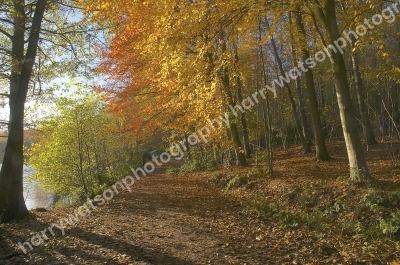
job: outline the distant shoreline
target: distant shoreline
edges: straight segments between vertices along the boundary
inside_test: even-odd
[[[1,133],[0,131],[0,164],[2,163],[7,142],[7,133],[6,131],[2,131]],[[25,130],[24,133],[25,140],[24,141],[24,146],[29,148],[34,141],[34,135],[38,133],[37,131],[29,130]]]

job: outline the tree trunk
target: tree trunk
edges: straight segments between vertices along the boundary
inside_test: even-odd
[[[251,153],[249,135],[249,131],[245,113],[240,112],[240,120],[242,128],[244,149],[246,158],[250,158],[251,157]],[[241,79],[239,75],[236,78],[237,92],[239,104],[243,102],[243,98],[242,94],[243,84]],[[237,45],[234,45],[235,51],[235,61],[237,65],[239,62],[239,57],[238,52]]]
[[[8,131],[11,136],[11,131],[10,129],[16,97],[21,76],[21,70],[24,59],[24,53],[25,17],[26,19],[25,10],[25,4],[23,0],[16,0],[14,3],[15,9],[12,45],[12,65],[10,82],[9,105],[10,113]],[[23,193],[23,178],[15,178],[11,179],[12,176],[7,176],[11,180],[7,180],[0,175],[0,188],[2,193],[7,196],[6,200],[9,200],[10,205],[7,209],[11,209],[15,208],[18,216],[15,217],[15,219],[26,214],[27,210],[24,202]],[[23,161],[17,167],[14,174],[17,176],[23,175]],[[9,213],[6,212],[2,219],[6,221],[13,218],[12,216],[8,217]],[[1,181],[10,181],[8,185],[9,188],[3,190],[2,187],[8,187]],[[2,210],[0,210],[0,219],[1,217]]]
[[[213,144],[213,154],[214,156],[215,166],[218,166],[222,164],[221,157],[221,149],[219,144]]]
[[[191,153],[191,148],[188,142],[186,141],[184,142],[188,158],[189,162],[192,158]],[[188,136],[186,132],[184,132],[184,139],[188,139]]]
[[[251,156],[251,152],[249,136],[249,132],[246,118],[244,114],[245,113],[241,113],[241,117],[240,118],[241,124],[243,131],[243,141],[245,156],[246,158],[250,158]]]
[[[234,119],[229,118],[229,131],[232,138],[233,144],[234,144],[237,163],[235,163],[239,166],[245,166],[248,164],[247,163],[242,144],[240,138],[236,122],[232,120]],[[230,89],[230,85],[231,85],[228,71],[225,67],[225,69],[223,69],[222,80],[224,89],[228,96],[229,102],[233,106],[235,101],[234,102]]]
[[[25,12],[25,5],[24,0],[15,0],[14,3],[15,9],[13,34],[12,45],[12,67],[11,72],[9,100],[10,116],[10,121],[12,116],[12,109],[14,105],[20,79],[20,74],[22,66],[24,60],[25,24],[26,17]]]
[[[2,222],[7,222],[22,217],[28,212],[23,197],[23,132],[24,106],[26,99],[29,83],[32,72],[33,66],[36,56],[39,39],[39,33],[43,17],[47,4],[47,0],[38,0],[36,4],[35,12],[31,27],[31,30],[28,42],[28,47],[20,75],[18,88],[13,105],[11,109],[11,113],[9,128],[9,133],[2,166],[0,173],[0,217]]]
[[[306,112],[305,104],[304,103],[304,99],[302,91],[302,87],[301,76],[298,76],[295,81],[297,94],[299,103],[299,109],[300,119],[301,125],[303,130],[302,131],[304,137],[307,143],[307,150],[310,150],[312,144],[311,140],[312,136],[308,127],[307,117]],[[296,46],[295,41],[293,34],[290,34],[292,44],[291,48],[292,50],[293,62],[298,62],[298,57],[297,52],[295,46]],[[290,24],[292,24],[292,20],[291,13],[289,13],[289,16]],[[294,63],[294,67],[296,67],[295,63]]]
[[[238,166],[246,166],[247,164],[246,158],[242,148],[242,145],[238,131],[237,124],[230,117],[229,124],[229,129],[235,149],[235,152]],[[221,80],[223,84],[223,91],[227,96],[229,105],[233,106],[235,105],[235,101],[232,94],[231,88],[232,86],[228,68],[227,66],[223,66],[220,70]],[[223,53],[226,51],[226,42],[224,41],[221,48]]]
[[[369,172],[366,161],[365,156],[360,138],[358,134],[357,121],[352,104],[350,89],[343,55],[339,52],[331,54],[330,58],[333,75],[341,120],[342,127],[346,145],[350,169],[350,179],[355,181],[371,179],[372,178]],[[318,6],[317,11],[320,19],[324,24],[327,33],[329,38],[329,44],[334,45],[334,41],[340,38],[340,34],[337,22],[334,0],[325,0],[324,8]]]
[[[249,135],[249,131],[247,122],[246,118],[245,113],[240,113],[240,120],[243,132],[243,142],[244,150],[246,158],[250,158],[251,157],[251,153]],[[242,84],[240,79],[238,76],[238,98],[239,102],[242,102],[243,101],[242,92]]]
[[[237,161],[237,165],[241,167],[246,166],[247,164],[246,158],[243,150],[236,123],[234,122],[230,122],[230,130],[232,138],[235,148],[235,152]]]
[[[264,133],[266,144],[267,165],[269,175],[272,176],[273,172],[273,150],[272,137],[273,133],[272,130],[270,108],[269,99],[269,95],[266,95],[266,102],[262,101],[262,113],[264,124]]]
[[[300,121],[297,115],[297,108],[289,85],[285,82],[284,84],[287,90],[290,103],[292,108],[292,112],[295,123],[296,129],[297,131],[304,150],[304,153],[310,153],[311,151],[310,146],[308,145],[306,140],[302,132],[302,129]],[[280,71],[283,76],[285,76],[285,72],[283,68],[283,65],[278,52],[274,38],[271,38],[271,42],[274,54]],[[269,25],[266,26],[269,28]]]
[[[312,69],[308,69],[305,73],[307,91],[308,93],[309,103],[315,141],[316,151],[316,161],[325,161],[330,159],[325,143],[325,139],[323,131],[322,123],[320,118],[314,80]],[[302,20],[301,14],[298,12],[296,15],[296,24],[302,36],[302,41],[301,45],[306,45],[306,34]],[[308,49],[302,46],[301,53],[301,58],[303,62],[311,56]]]
[[[302,128],[302,132],[307,144],[307,149],[304,150],[310,150],[311,145],[311,143],[312,145],[310,132],[308,128],[307,116],[305,111],[305,107],[302,90],[301,82],[301,78],[299,75],[296,79],[296,89],[299,102],[299,106],[300,120]],[[296,57],[296,53],[294,49],[292,51],[294,58]],[[308,152],[303,152],[306,153]]]
[[[353,51],[351,55],[352,57],[352,61],[355,81],[355,85],[358,105],[360,114],[361,122],[363,133],[364,142],[366,146],[372,145],[377,143],[370,122],[363,97],[364,86],[363,82],[359,68],[359,62],[357,54]]]
[[[266,100],[262,102],[262,113],[265,127],[264,128],[264,132],[266,144],[266,149],[268,172],[271,177],[273,174],[273,131],[271,114],[270,109],[270,102],[268,92],[266,95]],[[267,85],[267,76],[264,58],[263,46],[259,47],[260,52],[259,56],[261,65],[261,70],[262,80],[264,81],[263,85]],[[260,32],[259,41],[261,40],[261,28],[259,28],[259,34]],[[260,89],[259,87],[256,89]]]

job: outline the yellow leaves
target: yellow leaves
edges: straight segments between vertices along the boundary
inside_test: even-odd
[[[111,78],[119,82],[121,78],[127,76],[132,77],[132,82],[118,91],[122,92],[117,95],[123,102],[127,102],[131,95],[146,94],[148,89],[156,93],[137,98],[137,105],[138,111],[130,114],[134,120],[133,115],[144,115],[147,120],[156,113],[162,113],[150,120],[156,124],[166,124],[172,127],[178,125],[186,127],[205,117],[213,118],[222,115],[226,101],[221,92],[222,85],[218,83],[218,73],[223,66],[232,67],[236,75],[246,81],[245,77],[248,73],[252,58],[247,59],[247,54],[251,54],[252,49],[256,46],[253,34],[257,27],[260,12],[265,11],[261,3],[257,4],[250,1],[226,1],[218,0],[214,3],[208,2],[183,2],[168,0],[155,2],[145,1],[137,1],[95,0],[88,4],[87,10],[101,9],[95,17],[99,20],[121,23],[116,16],[123,14],[127,14],[122,23],[111,32],[115,37],[112,41],[110,53],[105,54],[105,62],[114,66],[106,68]],[[246,57],[247,61],[243,61],[244,68],[238,65],[231,44],[240,37],[240,57]],[[119,113],[128,113],[129,103],[118,108]],[[228,34],[218,42],[219,36],[215,35],[222,29]],[[226,41],[228,45],[226,52],[220,52],[221,44]],[[144,83],[148,86],[134,85],[138,83]]]
[[[376,3],[376,2],[371,0],[367,0],[366,3],[369,7],[370,9],[374,9],[378,7],[381,3]]]
[[[400,68],[396,66],[393,67],[393,68],[395,72],[399,73],[400,75]]]
[[[107,9],[110,5],[110,3],[108,2],[103,2],[100,7],[102,9]]]

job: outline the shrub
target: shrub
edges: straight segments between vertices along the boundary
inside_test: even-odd
[[[225,190],[228,191],[235,188],[238,188],[248,183],[249,179],[249,177],[247,175],[245,176],[236,175],[228,181],[226,186]]]
[[[382,231],[382,233],[391,238],[393,234],[397,233],[400,228],[400,211],[395,212],[391,213],[390,217],[386,219],[382,218],[380,218],[379,223],[380,228]]]
[[[246,210],[251,211],[255,211],[258,215],[260,217],[266,218],[270,218],[274,216],[277,212],[277,208],[275,204],[269,202],[265,196],[261,194],[259,194],[252,199],[248,201],[244,201],[240,203],[244,206]]]

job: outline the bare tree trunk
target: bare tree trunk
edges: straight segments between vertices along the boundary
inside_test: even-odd
[[[352,62],[354,74],[357,99],[360,114],[361,122],[361,126],[362,126],[364,142],[366,146],[372,145],[377,143],[370,122],[366,108],[366,106],[363,95],[364,87],[363,81],[361,75],[359,68],[359,62],[357,54],[353,51],[351,55],[352,57]]]
[[[273,134],[272,121],[270,109],[270,105],[269,96],[267,92],[266,97],[266,101],[262,103],[263,118],[265,126],[264,132],[265,136],[266,145],[267,159],[268,172],[271,177],[273,174]],[[264,85],[268,84],[267,83],[267,76],[265,64],[264,59],[263,47],[261,46],[259,47],[260,51],[260,59],[262,74],[262,80],[264,81]],[[261,28],[259,28],[259,40],[261,40]]]
[[[303,97],[302,88],[301,78],[299,75],[296,79],[296,90],[299,103],[300,123],[301,121],[302,132],[307,144],[307,148],[306,148],[304,153],[307,153],[306,150],[311,152],[310,148],[312,143],[311,140],[312,137],[308,128],[307,116],[305,110],[305,106]],[[296,57],[296,53],[294,49],[292,49],[292,53],[294,57]]]
[[[241,112],[240,115],[240,120],[242,128],[243,138],[243,144],[246,158],[250,158],[251,157],[251,153],[249,135],[249,131],[245,113]],[[242,91],[243,89],[243,84],[241,79],[239,75],[236,78],[237,92],[238,100],[241,104],[243,101]],[[237,46],[238,45],[234,45],[235,53],[235,59],[237,65],[239,62],[239,58]]]
[[[247,165],[246,156],[245,158],[244,150],[242,150],[242,146],[238,131],[236,123],[232,121],[230,121],[230,130],[232,138],[235,148],[235,152],[237,160],[237,165],[242,167]]]
[[[244,152],[242,148],[243,146],[241,142],[236,122],[233,119],[229,118],[229,131],[235,148],[235,152],[237,160],[237,165],[240,166],[246,166],[247,164],[246,158]],[[228,97],[229,104],[234,105],[234,101],[230,90],[230,79],[229,74],[227,71],[227,69],[223,69],[222,78],[221,77],[223,84],[224,90]]]
[[[325,161],[330,159],[325,143],[325,139],[323,131],[322,124],[319,113],[318,104],[313,74],[312,69],[308,69],[305,73],[307,91],[309,100],[310,112],[312,120],[313,130],[315,140],[316,152],[316,161]],[[296,24],[302,36],[302,41],[301,45],[306,45],[306,34],[304,26],[301,15],[298,11],[296,14]],[[309,58],[310,58],[310,54],[307,48],[301,48],[301,58],[303,62]]]
[[[32,23],[31,28],[26,55],[21,69],[18,88],[13,105],[11,109],[12,113],[9,126],[9,136],[7,142],[3,163],[0,173],[0,217],[2,222],[5,222],[20,218],[28,212],[23,197],[23,134],[24,106],[26,99],[29,83],[32,72],[34,62],[36,57],[39,38],[39,34],[43,17],[47,4],[47,0],[38,0],[36,4],[35,12]],[[18,1],[18,5],[24,4],[24,1]]]
[[[266,95],[266,102],[262,102],[262,110],[263,120],[265,125],[264,129],[264,133],[266,142],[267,162],[268,172],[270,176],[273,174],[273,153],[272,134],[273,134],[272,130],[271,119],[270,108],[269,99],[269,95]]]
[[[229,129],[235,149],[235,152],[237,160],[237,165],[240,166],[246,166],[247,164],[246,157],[244,153],[242,148],[243,146],[240,139],[236,122],[234,121],[230,118],[229,123],[230,124]],[[220,73],[221,80],[223,84],[223,89],[228,98],[228,102],[231,106],[235,106],[235,101],[231,90],[232,86],[228,68],[229,67],[225,66],[221,68]],[[226,42],[223,42],[222,47],[222,52],[226,52]]]
[[[242,145],[239,134],[236,122],[233,119],[229,118],[229,130],[235,149],[236,158],[237,162],[236,164],[239,166],[246,166],[247,164],[246,158],[243,150],[242,149]],[[224,85],[225,91],[228,95],[230,105],[234,105],[234,101],[232,97],[232,95],[230,91],[230,81],[229,74],[226,69],[224,69],[225,71],[222,78]]]
[[[285,86],[287,90],[290,103],[292,108],[292,112],[295,123],[296,129],[297,131],[305,153],[310,153],[311,151],[310,146],[308,145],[306,140],[302,132],[302,127],[299,119],[297,115],[297,108],[289,85],[285,82]],[[271,38],[271,42],[274,54],[280,71],[283,76],[285,76],[285,71],[284,73],[283,65],[278,52],[274,38]],[[269,25],[266,26],[269,28]]]
[[[188,160],[191,160],[192,159],[191,152],[191,148],[188,142],[186,140],[185,142],[185,146],[188,158]],[[184,139],[188,139],[188,136],[186,132],[184,132]]]
[[[12,64],[10,84],[9,109],[10,107],[10,120],[12,116],[12,109],[14,105],[20,79],[20,74],[22,66],[24,60],[25,24],[26,17],[25,12],[25,5],[24,0],[15,0],[14,3],[15,10],[14,21],[14,26],[13,30],[14,32],[12,42]]]
[[[15,9],[13,34],[12,45],[12,64],[10,84],[9,105],[10,113],[8,131],[11,136],[11,123],[14,111],[13,111],[21,75],[20,75],[22,66],[24,61],[25,23],[26,18],[25,11],[25,4],[23,0],[15,0],[14,3]],[[7,212],[2,217],[1,214],[2,210],[0,207],[0,216],[3,220],[0,221],[8,221],[8,219],[16,219],[26,214],[27,211],[23,196],[23,177],[19,178],[13,178],[8,189],[4,191],[4,196],[8,191],[7,198],[8,204],[11,206],[6,208],[8,209],[15,208],[18,216],[14,218]],[[14,177],[15,176],[23,175],[23,163],[15,169]],[[0,176],[0,190],[3,187],[1,175]],[[6,176],[11,178],[13,176]]]
[[[245,113],[240,113],[240,120],[243,132],[243,142],[244,150],[246,158],[250,158],[251,157],[251,153],[249,135],[249,131],[247,122],[246,118]],[[238,76],[238,98],[239,102],[242,102],[243,101],[242,92],[242,84],[240,79]]]
[[[247,121],[245,116],[244,113],[241,113],[241,117],[240,118],[241,124],[243,131],[243,140],[244,150],[246,158],[250,158],[251,156],[251,152],[249,136],[249,131]]]
[[[355,181],[371,179],[372,177],[369,172],[366,161],[365,156],[360,138],[358,134],[357,121],[352,104],[350,89],[343,55],[339,52],[332,52],[330,58],[334,81],[336,88],[336,92],[341,120],[347,151],[350,169],[350,179]],[[320,6],[315,6],[318,15],[321,21],[324,25],[329,38],[329,44],[334,45],[334,41],[340,38],[340,34],[337,22],[334,0],[324,0],[324,7]]]
[[[299,104],[299,108],[300,120],[302,128],[302,132],[308,146],[306,150],[310,150],[312,144],[311,140],[312,136],[310,132],[307,120],[306,109],[304,101],[304,99],[302,91],[302,87],[301,76],[298,76],[295,81],[296,85],[296,90],[298,98]],[[291,34],[291,40],[292,44],[291,48],[292,50],[293,62],[296,62],[299,60],[296,50],[296,45],[295,40],[293,36],[293,34]],[[289,13],[289,19],[291,24],[292,24],[292,20],[291,13]],[[294,67],[296,67],[295,63],[294,63]]]

